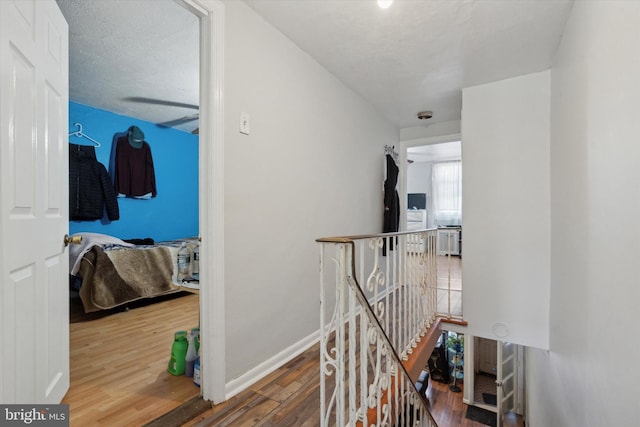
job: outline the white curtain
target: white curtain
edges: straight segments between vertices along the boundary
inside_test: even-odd
[[[462,191],[462,174],[461,161],[452,161],[450,162],[434,163],[432,169],[432,208],[436,225],[442,226],[447,225],[461,225],[462,221],[461,215],[462,203],[461,195]]]

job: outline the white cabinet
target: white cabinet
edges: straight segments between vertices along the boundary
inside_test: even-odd
[[[423,209],[414,209],[410,210],[407,210],[407,231],[412,231],[424,229],[427,227],[427,211]]]
[[[413,231],[425,229],[427,224],[427,211],[423,209],[412,209],[407,211],[407,231]],[[410,241],[407,243],[408,251],[414,253],[423,253],[426,249],[425,237],[421,236],[419,237],[414,236],[409,236]]]
[[[458,226],[454,226],[450,227],[438,227],[437,238],[438,255],[450,255],[461,256],[462,228]]]

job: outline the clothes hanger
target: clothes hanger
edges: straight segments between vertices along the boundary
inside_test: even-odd
[[[87,135],[83,133],[83,127],[81,123],[77,122],[73,124],[78,128],[73,132],[69,132],[69,136],[76,136],[81,138],[85,138],[93,142],[96,148],[97,147],[101,147],[101,146],[100,142],[99,142]]]
[[[390,155],[397,163],[398,160],[398,154],[395,150],[395,146],[391,146],[385,145],[385,153],[386,155]]]

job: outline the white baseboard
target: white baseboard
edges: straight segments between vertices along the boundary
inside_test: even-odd
[[[227,400],[248,388],[277,369],[296,357],[318,342],[320,338],[320,332],[318,330],[275,355],[261,363],[257,366],[238,377],[226,383],[225,390],[226,400]]]

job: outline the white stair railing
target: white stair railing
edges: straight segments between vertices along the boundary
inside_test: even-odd
[[[418,232],[320,239],[321,323],[321,339],[320,356],[321,372],[320,397],[322,426],[391,426],[432,426],[436,425],[403,365],[436,317],[437,309],[437,230],[426,230]]]
[[[462,249],[461,245],[462,239],[462,227],[445,227],[437,229],[437,269],[438,273],[437,286],[437,312],[439,316],[449,319],[462,320],[462,284],[461,265]]]

